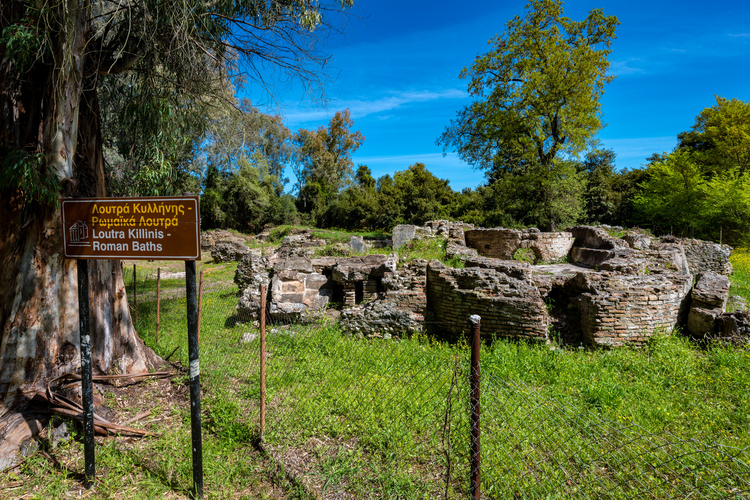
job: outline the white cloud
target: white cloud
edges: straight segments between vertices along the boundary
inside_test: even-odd
[[[412,104],[448,99],[461,99],[467,97],[467,92],[457,89],[447,89],[438,91],[412,91],[390,92],[382,97],[370,100],[364,99],[355,99],[335,101],[331,102],[327,108],[310,110],[298,109],[291,109],[285,116],[287,122],[293,129],[295,125],[313,121],[323,123],[329,120],[334,115],[336,111],[348,108],[355,120],[369,115],[385,111],[389,111]]]
[[[670,151],[673,149],[677,141],[675,136],[663,136],[659,137],[631,138],[600,139],[605,147],[614,149],[618,154],[630,156],[644,154],[647,156],[655,152]]]
[[[645,73],[645,70],[641,68],[630,66],[630,64],[636,61],[641,61],[641,59],[628,59],[624,61],[612,61],[610,65],[609,73],[617,76],[622,75],[632,74],[639,73]]]

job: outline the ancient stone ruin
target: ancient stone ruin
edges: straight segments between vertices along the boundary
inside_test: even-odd
[[[748,331],[748,313],[725,313],[729,284],[731,246],[671,237],[656,238],[637,231],[626,232],[621,238],[612,237],[603,227],[577,226],[569,232],[544,233],[537,230],[483,229],[467,224],[436,220],[422,226],[397,226],[393,231],[393,248],[399,248],[415,238],[444,238],[447,256],[462,260],[463,267],[453,268],[436,261],[415,260],[400,263],[396,253],[342,257],[313,256],[313,249],[323,243],[303,234],[286,238],[281,247],[270,256],[246,255],[239,264],[235,279],[241,291],[237,309],[240,322],[257,318],[260,305],[260,284],[268,284],[267,300],[270,319],[280,321],[307,321],[339,309],[338,320],[345,331],[365,336],[395,336],[427,330],[453,337],[466,332],[468,315],[481,315],[482,335],[548,341],[553,335],[564,342],[609,347],[643,343],[652,335],[679,327],[696,337],[725,332],[737,334]],[[512,260],[519,248],[532,251],[536,265]],[[366,247],[359,241],[352,241],[348,248],[361,253]]]

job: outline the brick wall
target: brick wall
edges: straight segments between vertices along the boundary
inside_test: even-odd
[[[678,242],[683,246],[690,270],[691,274],[697,274],[701,272],[711,271],[728,276],[732,274],[733,270],[729,259],[733,251],[732,247],[711,242],[691,239],[682,239]]]
[[[467,320],[470,315],[477,314],[481,316],[482,335],[486,337],[490,336],[521,338],[546,341],[548,323],[545,305],[535,286],[508,276],[494,269],[471,268],[461,269],[448,268],[433,260],[428,268],[427,285],[428,306],[439,329],[457,334],[468,329]]]
[[[500,228],[493,229],[476,229],[464,231],[467,246],[475,249],[481,256],[510,260],[518,249],[528,248],[533,250],[537,261],[551,262],[564,258],[569,252],[573,244],[574,239],[570,232],[540,232],[536,230],[519,230]]]
[[[676,273],[647,276],[629,276],[605,272],[600,274],[592,273],[576,275],[576,287],[585,291],[580,296],[579,308],[581,319],[581,328],[586,342],[600,346],[620,346],[626,344],[641,344],[658,331],[670,331],[682,321],[687,311],[688,295],[692,285],[692,276]]]

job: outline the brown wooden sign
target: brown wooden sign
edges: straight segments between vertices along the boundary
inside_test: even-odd
[[[63,199],[62,204],[62,220],[64,240],[64,254],[66,258],[87,259],[191,260],[200,260],[200,221],[198,196],[178,196],[174,197],[101,198]]]

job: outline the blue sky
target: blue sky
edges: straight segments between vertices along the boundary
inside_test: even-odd
[[[357,0],[346,28],[346,36],[329,41],[331,83],[325,90],[330,100],[325,108],[313,103],[295,88],[279,90],[280,110],[292,132],[300,128],[313,129],[327,124],[334,112],[349,107],[355,126],[367,139],[354,156],[355,165],[368,164],[376,178],[421,162],[438,177],[449,179],[452,189],[473,188],[484,182],[484,175],[450,153],[445,158],[435,141],[458,110],[470,102],[466,90],[468,81],[457,78],[462,68],[471,64],[476,56],[489,50],[488,39],[503,32],[508,19],[524,13],[525,1],[502,2],[478,0],[465,4],[435,1]],[[602,97],[602,110],[607,126],[597,135],[603,146],[616,151],[618,168],[638,168],[651,153],[673,150],[678,132],[689,129],[699,111],[716,103],[713,95],[750,101],[750,8],[745,2],[645,1],[640,0],[595,2],[584,0],[565,3],[565,16],[581,21],[592,8],[602,8],[607,15],[616,15],[620,21],[610,57],[610,73],[616,76]]]

